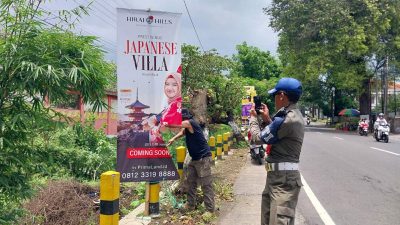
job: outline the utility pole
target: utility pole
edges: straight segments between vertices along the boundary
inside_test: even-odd
[[[379,72],[377,68],[375,71],[375,84],[374,82],[375,88],[375,97],[374,95],[375,101],[374,100],[375,104],[374,111],[376,112],[378,111],[378,107],[379,95],[378,89],[379,83],[378,85]]]
[[[332,112],[331,124],[333,125],[334,113],[334,105],[335,91],[335,87],[332,87],[332,100],[331,104]]]
[[[381,111],[383,114],[384,110],[384,103],[385,105],[384,96],[384,73],[383,68],[380,70],[381,74],[381,89],[380,94],[381,100],[380,98],[381,104]]]
[[[383,112],[386,117],[387,115],[387,106],[388,90],[388,76],[389,78],[388,73],[389,73],[388,62],[388,56],[386,56],[385,66],[385,70],[386,70],[384,74],[384,105]]]
[[[370,119],[372,112],[372,87],[371,82],[372,84],[372,78],[369,78],[368,87],[368,114]]]
[[[396,68],[393,72],[393,86],[394,102],[394,115],[396,118],[397,112],[397,108],[396,93],[396,77],[397,71]]]

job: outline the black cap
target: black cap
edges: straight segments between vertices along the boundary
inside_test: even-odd
[[[187,119],[191,119],[193,117],[187,108],[182,108],[182,112],[181,110],[182,114],[182,118],[183,120]]]

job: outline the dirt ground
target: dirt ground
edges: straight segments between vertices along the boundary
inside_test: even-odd
[[[39,224],[44,225],[81,225],[99,224],[100,203],[99,198],[99,186],[92,186],[71,180],[55,180],[49,182],[47,185],[40,189],[35,197],[31,199],[24,204],[24,209],[27,210],[27,213],[17,224],[35,225]],[[129,186],[121,186],[120,199],[120,215],[123,216],[131,210],[134,210],[131,205],[132,201],[142,198],[140,193],[137,193],[137,184]]]
[[[229,156],[223,156],[223,161],[217,161],[212,170],[214,178],[214,182],[216,206],[216,213],[212,214],[206,213],[203,204],[198,206],[197,210],[185,212],[175,205],[175,208],[170,204],[165,204],[167,203],[160,204],[160,217],[152,219],[151,225],[157,225],[162,224],[167,225],[174,224],[179,225],[216,224],[219,215],[219,211],[224,207],[228,207],[229,203],[234,201],[233,189],[233,185],[239,173],[246,162],[246,156],[248,153],[248,148],[241,148],[239,149],[232,149]],[[175,193],[176,200],[183,203],[185,200],[185,196]],[[199,188],[199,196],[201,192]]]
[[[76,181],[52,181],[40,190],[34,198],[24,204],[24,209],[28,211],[27,215],[18,222],[21,224],[40,224],[44,225],[51,224],[61,224],[65,225],[70,224],[98,224],[99,216],[99,188],[80,183]],[[153,219],[151,224],[183,224],[187,225],[202,224],[215,224],[218,218],[220,209],[224,207],[229,207],[229,202],[234,202],[233,185],[242,167],[245,165],[248,148],[241,148],[239,149],[232,149],[229,156],[223,156],[223,160],[217,161],[213,169],[216,206],[217,210],[215,214],[207,214],[203,205],[200,205],[195,211],[185,212],[181,211],[182,206],[186,199],[185,195],[168,190],[169,182],[162,182],[162,191],[166,194],[164,198],[160,200],[160,217]],[[134,185],[125,187],[121,185],[120,202],[120,214],[121,218],[135,207],[132,203],[134,201],[140,203],[139,200],[143,197],[144,189],[140,188],[138,182]],[[199,196],[202,195],[199,188]]]

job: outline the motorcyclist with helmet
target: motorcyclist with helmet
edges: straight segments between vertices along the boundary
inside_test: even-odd
[[[378,116],[377,120],[374,123],[374,130],[377,135],[377,137],[381,137],[381,130],[377,129],[380,127],[378,126],[383,126],[387,125],[387,122],[385,118],[384,119],[384,115],[383,113],[379,113]]]
[[[308,114],[306,120],[307,125],[309,125],[311,121],[310,116]]]
[[[358,130],[361,136],[362,134],[363,136],[364,130],[364,128],[368,129],[368,125],[369,126],[365,118],[362,118],[359,122],[358,126]]]

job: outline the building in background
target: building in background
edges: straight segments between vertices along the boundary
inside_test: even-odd
[[[383,98],[384,94],[378,80],[378,87],[376,83],[372,81],[371,86],[371,108],[373,111],[380,112],[382,111],[381,106],[382,108]],[[400,82],[388,82],[387,97],[388,101],[397,101],[394,103],[397,107],[395,108],[399,109],[400,107]],[[399,115],[400,112],[397,109],[396,115]],[[396,112],[391,112],[389,109],[389,114],[395,113]]]
[[[97,129],[102,129],[106,135],[116,135],[117,133],[117,94],[115,91],[106,91],[106,96],[104,100],[108,105],[108,108],[103,108],[97,112],[92,113],[92,105],[84,104],[82,98],[79,92],[75,91],[71,91],[67,93],[70,97],[68,101],[60,102],[52,102],[51,98],[46,100],[46,104],[53,108],[57,111],[62,113],[75,121],[79,121],[84,122],[87,118],[92,117],[94,118],[94,127]]]

